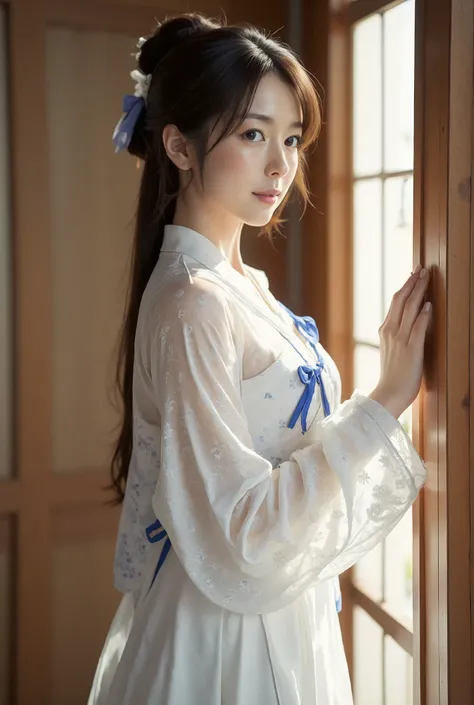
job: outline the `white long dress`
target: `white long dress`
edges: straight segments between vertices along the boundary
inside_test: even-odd
[[[340,405],[340,377],[332,359],[271,295],[264,273],[247,267],[245,276],[237,272],[207,238],[189,228],[167,225],[161,255],[143,297],[136,335],[134,378],[134,436],[133,453],[116,548],[115,585],[124,595],[104,646],[89,699],[90,705],[351,705],[352,697],[336,606],[337,576],[352,565],[392,530],[414,501],[425,478],[425,468],[404,429],[386,409],[356,390],[350,399]],[[159,557],[166,556],[164,539],[155,541],[160,522],[172,547],[155,577]]]

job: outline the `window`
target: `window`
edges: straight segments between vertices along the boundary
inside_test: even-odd
[[[413,155],[414,133],[414,0],[406,0],[396,6],[382,10],[359,21],[353,26],[353,155],[353,360],[354,386],[368,393],[376,386],[380,372],[380,360],[378,330],[388,311],[393,294],[405,281],[413,267]],[[412,664],[413,643],[410,639],[413,627],[412,590],[412,519],[410,511],[385,541],[358,563],[353,572],[356,606],[354,616],[354,688],[356,705],[403,703],[413,703]],[[411,435],[412,416],[409,408],[399,420]],[[383,619],[385,611],[391,615],[389,635]],[[370,617],[365,609],[372,606]]]
[[[422,389],[411,411],[403,420],[426,464],[429,478],[412,512],[381,545],[343,577],[344,603],[341,620],[347,657],[355,686],[356,703],[435,705],[474,702],[472,673],[474,634],[473,599],[474,591],[472,513],[474,502],[474,428],[469,400],[474,397],[472,366],[474,268],[472,230],[474,11],[472,0],[425,2],[409,0],[331,0],[329,13],[313,10],[318,26],[317,38],[307,30],[306,54],[312,71],[324,87],[325,127],[312,167],[313,184],[321,205],[321,218],[307,216],[304,233],[304,281],[308,283],[308,299],[320,322],[321,335],[341,372],[345,400],[356,386],[366,389],[378,380],[378,327],[398,286],[418,260],[432,272],[428,295],[435,312],[427,341]],[[314,257],[315,225],[318,231],[318,258]],[[323,37],[329,36],[326,62]],[[307,11],[305,29],[312,15]]]

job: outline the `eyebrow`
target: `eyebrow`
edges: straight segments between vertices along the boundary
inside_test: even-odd
[[[245,117],[245,119],[253,119],[261,121],[269,124],[273,124],[275,122],[273,118],[267,115],[256,113],[248,113]],[[303,123],[300,121],[296,121],[289,126],[292,128],[303,128]]]

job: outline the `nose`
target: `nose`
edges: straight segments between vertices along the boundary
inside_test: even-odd
[[[289,171],[289,166],[288,161],[284,152],[282,149],[275,149],[272,154],[267,164],[265,171],[266,176],[273,178],[281,178],[287,175]]]

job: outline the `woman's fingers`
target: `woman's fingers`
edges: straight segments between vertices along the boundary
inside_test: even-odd
[[[419,316],[421,307],[425,296],[429,281],[429,272],[426,270],[422,270],[412,292],[409,296],[405,304],[399,331],[399,335],[401,335],[402,339],[408,341],[411,335],[413,327]]]
[[[395,410],[405,409],[413,402],[419,391],[423,372],[424,348],[426,335],[431,318],[431,307],[424,308],[420,311],[430,278],[428,272],[418,270],[393,297],[389,313],[380,329],[381,375],[376,389],[379,395],[381,394]]]
[[[424,345],[428,328],[430,323],[432,312],[432,304],[428,301],[423,307],[418,316],[412,328],[408,343],[408,345],[417,349],[422,349]]]
[[[383,331],[392,334],[397,334],[401,325],[403,315],[406,303],[416,286],[422,269],[418,264],[414,271],[401,288],[394,295],[387,315],[384,322],[381,327],[380,332]]]

